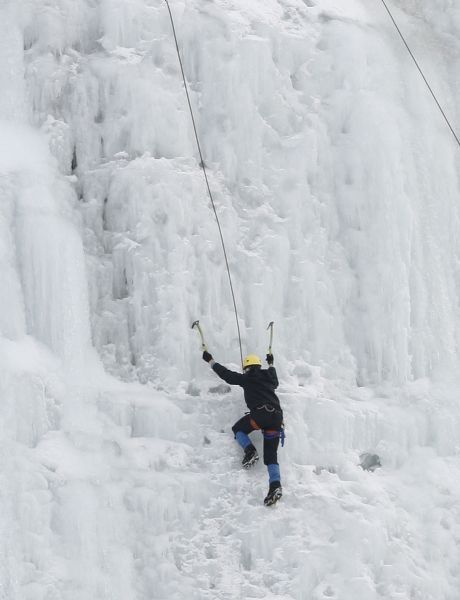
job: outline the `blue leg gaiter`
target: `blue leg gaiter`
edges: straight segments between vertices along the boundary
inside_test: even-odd
[[[246,433],[240,431],[236,432],[235,437],[238,442],[243,449],[244,449],[249,445],[251,444],[251,441],[249,437]]]
[[[280,469],[278,464],[269,464],[267,466],[269,477],[269,481],[270,485],[273,482],[277,481],[281,482],[280,475]]]

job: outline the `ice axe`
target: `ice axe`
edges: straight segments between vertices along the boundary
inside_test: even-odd
[[[202,349],[203,351],[207,351],[207,347],[205,342],[203,333],[200,325],[199,320],[195,320],[197,321],[194,321],[191,327],[192,329],[196,328],[198,331],[200,335],[201,339]]]
[[[268,324],[267,330],[270,329],[270,339],[268,351],[268,354],[272,354],[272,348],[273,334],[273,330],[274,322],[272,321]]]

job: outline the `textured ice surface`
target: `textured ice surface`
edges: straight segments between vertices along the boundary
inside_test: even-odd
[[[240,457],[229,428],[244,410],[239,390],[228,392],[202,362],[192,320],[200,318],[210,349],[221,362],[239,363],[235,322],[221,247],[199,164],[166,7],[161,0],[20,0],[3,0],[0,23],[0,413],[0,598],[9,600],[166,599],[410,599],[457,600],[459,593],[460,412],[458,407],[459,261],[459,151],[380,3],[301,0],[171,2],[210,181],[226,241],[240,315],[244,351],[266,352],[268,321],[275,320],[275,353],[288,438],[280,457],[285,496],[273,511],[261,505],[268,485],[262,463],[249,473],[239,471]],[[459,9],[446,0],[400,2],[392,8],[454,125],[460,122],[457,101],[459,90]],[[361,453],[379,454],[383,467],[370,474],[359,467]]]
[[[173,3],[181,47],[211,181],[228,246],[246,350],[263,351],[265,323],[272,319],[283,324],[277,333],[278,353],[288,360],[298,357],[362,384],[384,380],[402,381],[431,374],[437,367],[457,364],[457,295],[458,157],[447,129],[383,10],[369,10],[361,3],[297,3]],[[184,380],[196,372],[185,324],[198,315],[213,334],[212,344],[235,349],[235,328],[220,244],[197,161],[190,121],[164,2],[112,3],[95,8],[90,2],[45,9],[27,23],[26,81],[32,121],[46,129],[64,174],[73,166],[79,180],[76,185],[87,230],[85,240],[92,261],[89,275],[94,341],[111,370],[137,373],[144,381],[161,375],[172,385],[179,375],[172,366],[180,363]],[[431,38],[430,49],[421,48],[421,58],[436,89],[454,118],[458,76],[451,66],[457,43],[422,22],[419,30]],[[407,21],[408,36],[419,46],[412,21]],[[233,349],[224,359],[238,359]],[[158,343],[169,345],[158,353]]]

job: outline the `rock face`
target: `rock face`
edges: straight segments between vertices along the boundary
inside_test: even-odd
[[[376,469],[382,466],[379,455],[368,453],[364,453],[360,455],[360,465],[363,470],[367,470],[372,472]]]

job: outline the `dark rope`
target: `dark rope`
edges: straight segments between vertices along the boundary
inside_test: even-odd
[[[243,359],[242,346],[237,306],[234,291],[230,269],[223,234],[210,187],[208,177],[200,143],[193,111],[180,52],[178,42],[174,21],[168,0],[165,0],[168,10],[175,42],[176,49],[189,108],[200,159],[200,165],[203,171],[207,189],[214,213],[218,228],[227,270],[230,287],[234,310],[237,328],[241,361],[243,366]]]
[[[397,31],[410,55],[417,68],[421,75],[427,87],[438,107],[457,143],[460,148],[460,140],[453,128],[441,105],[423,72],[419,64],[407,42],[400,29],[396,21],[385,0],[381,0]]]

